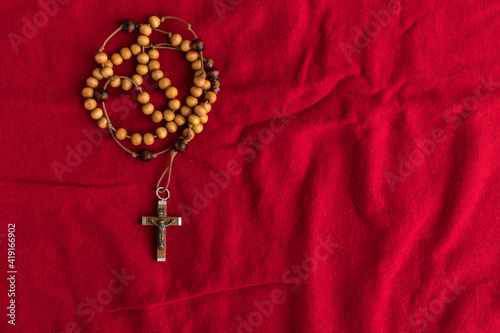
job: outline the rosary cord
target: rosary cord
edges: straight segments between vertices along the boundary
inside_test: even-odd
[[[165,192],[168,188],[171,179],[171,175],[173,166],[173,161],[177,153],[178,152],[174,150],[170,150],[170,160],[168,165],[162,174],[157,184],[158,191],[161,193]],[[167,171],[168,171],[168,177],[167,182],[165,187],[160,187],[160,184]]]

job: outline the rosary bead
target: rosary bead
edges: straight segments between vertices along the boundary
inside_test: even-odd
[[[189,138],[191,139],[193,138],[195,134],[191,129],[187,128],[185,128],[182,133],[182,134],[185,138]]]
[[[201,70],[202,66],[201,59],[199,59],[195,60],[195,61],[191,63],[191,66],[192,70]]]
[[[198,134],[202,132],[203,128],[203,126],[200,122],[200,124],[194,126],[193,129],[194,133]]]
[[[105,67],[101,69],[101,74],[103,77],[104,78],[108,78],[112,76],[113,74],[113,69],[109,67]]]
[[[128,90],[132,89],[133,85],[131,81],[126,79],[123,79],[121,83],[121,87],[124,91],[128,91]]]
[[[149,61],[149,55],[143,52],[139,54],[138,54],[136,58],[139,64],[147,64]]]
[[[142,85],[143,81],[143,77],[142,76],[138,74],[134,74],[132,77],[132,79],[138,86]]]
[[[147,66],[143,64],[140,64],[136,66],[136,72],[140,75],[146,75],[148,72],[148,68]]]
[[[148,52],[148,54],[149,58],[155,60],[159,58],[159,51],[156,49],[150,49]]]
[[[122,24],[122,30],[128,33],[131,33],[135,31],[136,29],[136,23],[132,20],[125,20]]]
[[[149,39],[147,36],[143,35],[142,35],[137,38],[137,44],[139,44],[141,46],[145,46],[149,45],[150,40]]]
[[[99,88],[95,90],[94,96],[97,102],[104,102],[108,100],[110,95],[107,89]]]
[[[115,78],[115,79],[111,81],[109,85],[112,87],[116,87],[115,88],[120,86],[121,84],[121,78]]]
[[[203,90],[208,91],[211,87],[211,82],[209,80],[205,80],[205,83],[203,87]]]
[[[115,53],[111,56],[111,60],[113,64],[117,66],[123,63],[123,59],[121,55],[119,53]]]
[[[185,151],[187,147],[187,143],[184,142],[180,139],[178,139],[175,144],[174,146],[176,151],[179,152],[183,152]]]
[[[170,133],[175,133],[177,130],[177,124],[175,123],[176,122],[171,121],[167,122],[165,126],[169,134]]]
[[[152,27],[147,24],[141,24],[139,28],[139,32],[144,35],[147,36],[151,35],[152,31]]]
[[[86,81],[86,85],[91,88],[95,88],[97,87],[99,83],[97,79],[93,77],[89,77]]]
[[[132,53],[129,47],[124,47],[120,50],[120,54],[123,59],[126,60],[130,59],[132,57]]]
[[[145,104],[149,102],[150,98],[149,94],[146,92],[142,92],[137,96],[137,100],[142,104]]]
[[[206,108],[202,105],[197,105],[194,109],[194,113],[200,117],[206,115],[207,113],[207,112]]]
[[[106,128],[108,123],[106,117],[103,117],[99,119],[98,118],[97,123],[98,127],[103,129]]]
[[[208,102],[212,104],[216,101],[217,98],[215,93],[211,91],[208,91],[205,95],[206,100],[210,101]]]
[[[122,128],[120,128],[116,130],[115,136],[118,140],[122,140],[126,138],[127,134],[127,133],[126,129]]]
[[[172,99],[168,101],[168,106],[171,110],[175,110],[174,111],[179,109],[181,105],[181,102],[177,99]]]
[[[164,90],[171,86],[171,82],[169,78],[163,77],[163,78],[159,80],[158,84],[160,88],[160,89]]]
[[[103,78],[101,74],[101,68],[95,68],[92,73],[92,76],[96,78],[98,80],[102,80]]]
[[[187,97],[185,102],[187,106],[193,108],[191,107],[195,107],[198,103],[198,99],[196,97],[192,96],[189,96]]]
[[[170,38],[170,42],[172,46],[176,47],[180,45],[182,42],[182,36],[179,34],[173,34]]]
[[[186,53],[186,58],[189,62],[193,62],[198,59],[198,53],[194,51],[190,51]]]
[[[192,86],[190,90],[191,95],[197,98],[201,96],[203,93],[203,89],[199,87],[195,86]]]
[[[153,157],[152,152],[148,150],[141,150],[139,153],[139,157],[142,161],[147,162],[151,161]],[[150,134],[149,132],[148,134]]]
[[[212,105],[209,103],[205,103],[203,104],[208,113],[211,111]]]
[[[159,127],[157,128],[156,128],[155,132],[158,137],[158,138],[162,139],[166,137],[168,133],[165,127]]]
[[[147,103],[142,106],[142,112],[147,115],[151,115],[154,111],[154,107],[152,103]]]
[[[134,54],[134,56],[140,53],[142,50],[141,46],[137,44],[132,44],[130,47],[130,49],[132,53],[133,56]]]
[[[143,140],[146,145],[152,145],[154,142],[154,137],[152,133],[146,133],[145,135],[144,133]]]
[[[163,112],[163,118],[168,122],[174,120],[175,116],[175,114],[172,110],[168,109]]]
[[[180,114],[176,114],[174,120],[175,123],[179,126],[180,126],[184,125],[186,121],[184,117]]]
[[[163,72],[159,69],[154,70],[151,74],[151,78],[152,76],[153,80],[157,81],[161,79],[162,77],[163,79]],[[154,61],[156,61],[155,59]]]
[[[131,135],[130,140],[132,144],[136,146],[141,144],[142,142],[142,138],[141,134],[137,133],[135,133]]]
[[[104,63],[104,67],[114,68],[113,67],[114,65],[110,59],[109,59]]]
[[[162,121],[163,117],[162,111],[156,110],[152,113],[151,117],[152,121],[156,123],[158,123]]]
[[[89,87],[84,87],[86,88],[83,88],[82,92],[82,96],[85,98],[90,98],[94,96],[94,91],[93,89]]]
[[[205,114],[204,116],[200,116],[200,122],[201,124],[205,124],[208,120],[208,115]]]
[[[157,60],[150,60],[148,64],[149,71],[150,70],[152,71],[160,69],[160,62]]]
[[[204,87],[206,81],[205,78],[204,78],[200,76],[196,76],[195,78],[194,76],[193,82],[195,86],[202,88]]]
[[[191,124],[196,126],[196,125],[200,124],[200,118],[196,115],[195,114],[191,114],[188,118],[188,122],[191,123]]]
[[[170,86],[165,91],[165,96],[170,99],[177,97],[178,93],[178,91],[176,87]]]
[[[95,61],[99,64],[104,64],[108,59],[108,58],[107,54],[103,52],[100,52],[95,55]]]
[[[219,76],[219,70],[216,68],[211,68],[207,70],[207,79],[211,81],[213,81],[218,80]]]
[[[148,20],[148,21],[152,28],[158,28],[161,23],[161,21],[159,17],[155,16],[151,16]]]
[[[191,41],[187,40],[183,40],[179,47],[183,52],[187,52],[191,50]]]
[[[97,103],[95,99],[90,98],[86,100],[85,99],[84,106],[88,111],[95,109],[97,105]]]
[[[180,111],[179,111],[182,116],[187,117],[191,114],[192,114],[192,109],[186,105],[182,105],[180,109]]]
[[[96,109],[92,110],[90,114],[92,119],[97,120],[103,117],[103,113],[102,109],[98,108],[94,108]]]
[[[196,39],[192,41],[191,45],[192,49],[198,52],[199,52],[203,51],[204,47],[205,47],[204,42],[200,39]]]

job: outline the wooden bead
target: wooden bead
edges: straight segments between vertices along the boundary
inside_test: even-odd
[[[141,75],[145,75],[147,74],[149,70],[147,66],[143,64],[140,64],[136,66],[136,70],[137,74]]]
[[[99,108],[96,108],[92,110],[90,114],[92,119],[97,120],[103,117],[103,110]]]
[[[147,36],[151,35],[152,31],[152,27],[147,24],[141,24],[139,28],[139,32],[144,35]]]
[[[163,112],[163,117],[166,121],[170,121],[174,120],[175,116],[175,114],[172,110],[168,109]]]
[[[187,143],[184,142],[180,139],[179,139],[175,142],[174,147],[177,152],[183,152],[185,151],[187,147]]]
[[[203,87],[203,90],[208,91],[211,87],[211,82],[209,80],[205,80],[205,83]]]
[[[161,79],[161,77],[162,79],[164,74],[163,73],[160,69],[158,69],[154,70],[151,74],[151,78],[152,76],[153,80],[157,81]]]
[[[122,30],[128,33],[131,33],[135,31],[136,29],[136,23],[132,20],[125,20],[122,24]]]
[[[182,42],[182,36],[179,34],[173,34],[170,38],[170,42],[172,46],[176,47],[180,45]]]
[[[188,128],[185,128],[182,133],[183,137],[190,139],[192,139],[194,137],[195,133],[193,132],[194,131]]]
[[[152,71],[160,69],[160,62],[157,60],[150,60],[148,64],[148,68]]]
[[[144,133],[143,140],[146,145],[152,145],[154,142],[154,137],[152,133],[146,133],[145,135]]]
[[[205,115],[200,117],[200,122],[201,124],[205,124],[208,120],[208,115]]]
[[[142,53],[138,54],[136,58],[138,63],[141,64],[147,64],[149,61],[149,57],[147,53],[141,52]]]
[[[215,102],[217,98],[215,93],[211,91],[209,91],[205,93],[205,97],[209,102],[209,103],[213,104]]]
[[[129,47],[124,47],[120,50],[120,54],[123,59],[126,60],[130,59],[132,57],[132,53]]]
[[[197,105],[194,109],[194,113],[199,116],[199,117],[204,116],[208,113],[207,112],[206,108],[202,105]]]
[[[90,98],[94,96],[94,91],[93,89],[89,87],[84,87],[86,88],[83,88],[82,92],[82,96],[85,98]]]
[[[194,51],[190,51],[186,53],[186,58],[189,62],[193,62],[198,59],[198,53]]]
[[[148,37],[144,35],[142,35],[137,38],[137,44],[141,46],[145,46],[149,45],[150,41]]]
[[[201,96],[203,93],[203,89],[199,87],[195,86],[192,86],[190,90],[191,95],[197,98]]]
[[[99,83],[97,79],[93,77],[89,77],[86,81],[86,85],[91,88],[96,88],[99,84]]]
[[[161,111],[157,110],[156,110],[152,113],[151,117],[152,121],[156,123],[158,123],[162,121],[163,119],[163,115]]]
[[[150,101],[150,97],[148,93],[146,92],[141,92],[143,93],[139,93],[139,95],[137,97],[138,102],[142,104],[145,104],[149,102]]]
[[[150,49],[148,52],[148,54],[149,58],[155,60],[159,58],[159,51],[156,49]]]
[[[175,123],[179,126],[181,126],[185,124],[186,120],[181,114],[176,114],[174,120]]]
[[[153,159],[153,155],[151,151],[147,150],[143,150],[139,152],[139,157],[142,161],[147,162],[151,161]],[[148,134],[150,134],[149,132]]]
[[[128,91],[128,90],[132,89],[133,85],[132,81],[125,79],[123,79],[121,83],[121,87],[124,91]]]
[[[111,60],[113,64],[117,66],[123,63],[123,59],[121,55],[119,53],[115,53],[111,56]]]
[[[110,95],[107,89],[99,88],[95,90],[94,94],[94,98],[95,98],[97,102],[106,102],[109,98]]]
[[[140,53],[141,51],[142,53],[142,49],[140,45],[136,44],[132,44],[130,47],[130,49],[132,53],[133,56],[134,54],[134,56]]]
[[[191,41],[187,40],[183,40],[180,45],[179,47],[183,52],[187,52],[191,50]]]
[[[122,140],[126,138],[127,134],[127,133],[126,129],[122,128],[120,128],[115,132],[115,136],[118,140]]]
[[[211,81],[213,81],[218,80],[219,76],[219,70],[216,68],[211,68],[207,70],[207,79]]]
[[[104,67],[114,68],[113,67],[114,65],[110,59],[109,59],[104,63]]]
[[[158,28],[161,23],[161,21],[159,17],[155,16],[151,16],[148,20],[148,21],[152,28]]]
[[[192,96],[189,96],[187,97],[185,102],[187,106],[193,108],[191,107],[195,107],[198,103],[198,99],[196,97]]]
[[[185,105],[182,105],[180,109],[180,111],[179,111],[182,116],[187,117],[193,112],[191,108]]]
[[[164,77],[159,80],[158,84],[160,88],[160,89],[164,90],[171,86],[171,82],[169,78]]]
[[[102,80],[103,78],[101,74],[101,68],[95,68],[92,73],[92,76],[96,78],[98,80]]]
[[[168,101],[168,107],[172,110],[178,110],[180,108],[181,104],[181,102],[177,99],[172,99]]]
[[[158,138],[162,139],[166,137],[168,133],[165,127],[159,127],[157,128],[156,128],[155,132],[158,137]]]
[[[201,60],[199,59],[191,63],[191,68],[194,70],[201,70],[202,66]]]
[[[191,45],[192,49],[198,52],[199,52],[203,51],[204,47],[205,47],[204,42],[200,39],[196,39],[192,41]]]
[[[104,117],[103,117],[99,119],[98,118],[97,123],[98,127],[103,129],[106,128],[108,123],[106,118]]]
[[[131,135],[130,140],[132,144],[136,146],[141,144],[142,142],[142,135],[138,133],[135,133]]]
[[[150,103],[147,103],[142,106],[142,113],[148,115],[152,114],[155,109],[154,105]]]
[[[205,103],[203,104],[208,113],[210,112],[212,107],[210,103]]]
[[[134,74],[132,77],[132,79],[138,86],[142,85],[143,81],[143,77],[142,76],[138,74]]]
[[[198,134],[202,132],[203,128],[203,126],[200,122],[200,124],[193,126],[193,128],[192,128],[194,132],[194,133]]]
[[[95,109],[97,107],[97,103],[95,99],[91,98],[90,98],[86,100],[85,99],[84,106],[88,111]]]
[[[107,54],[103,52],[100,52],[95,55],[95,61],[99,64],[104,64],[108,59],[108,58]]]
[[[177,97],[178,93],[178,91],[176,87],[170,86],[165,91],[165,96],[170,99]]]
[[[193,82],[195,86],[202,88],[204,87],[206,80],[205,78],[199,76],[195,76],[197,77],[194,77]]]
[[[101,69],[101,74],[103,77],[104,78],[108,78],[112,76],[113,74],[113,69],[109,67],[105,67]]]
[[[109,85],[112,87],[116,87],[115,88],[121,85],[121,79],[119,78],[115,78],[114,80],[110,81]]]
[[[172,121],[170,121],[166,123],[166,126],[165,126],[169,134],[170,133],[174,133],[176,132],[178,127],[176,123]]]
[[[200,119],[197,115],[193,114],[191,114],[188,118],[188,122],[194,125],[196,125],[200,124]]]

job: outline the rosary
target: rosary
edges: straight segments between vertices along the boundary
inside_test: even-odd
[[[137,24],[132,20],[125,20],[105,41],[95,56],[95,61],[101,66],[94,69],[91,76],[86,81],[86,86],[82,91],[82,95],[85,99],[84,106],[100,128],[107,128],[111,136],[118,145],[133,157],[148,162],[160,155],[169,152],[170,156],[169,164],[159,179],[156,190],[158,201],[157,216],[142,216],[142,225],[153,225],[158,228],[157,245],[157,261],[165,261],[165,229],[169,226],[179,226],[183,223],[181,217],[167,217],[167,201],[170,197],[169,186],[174,158],[178,152],[184,152],[195,135],[201,133],[204,125],[208,120],[208,115],[220,89],[219,72],[213,65],[213,60],[203,58],[204,42],[198,39],[190,24],[181,19],[169,16],[163,17],[151,16],[146,24]],[[104,103],[110,98],[108,86],[128,91],[134,88],[138,91],[137,100],[142,106],[142,112],[150,117],[155,124],[165,120],[165,124],[156,128],[154,133],[134,133],[129,135],[126,129],[113,127]],[[194,72],[193,85],[190,90],[190,94],[185,100],[183,105],[177,97],[178,91],[160,69],[159,54],[158,49],[167,49],[185,52],[185,58],[189,61]],[[163,111],[157,110],[150,100],[149,94],[142,90],[143,76],[149,73],[163,91],[168,100],[168,108]],[[123,48],[109,57],[104,51],[107,42],[121,30],[130,34],[137,31],[140,33],[135,44]],[[125,139],[129,140],[131,145],[136,146],[143,144],[147,146],[152,145],[156,139],[163,139],[185,126],[174,145],[158,152],[153,152],[146,149],[135,152],[125,147],[122,143]],[[182,21],[195,38],[193,41],[183,38],[180,34],[168,32],[157,28],[168,19]],[[119,66],[125,60],[131,59],[134,55],[137,61],[136,72],[132,77],[114,75],[113,66]],[[154,30],[169,37],[169,42],[152,44],[149,37]],[[165,186],[160,185],[168,170],[168,176]],[[100,80],[105,80],[103,87],[99,87]],[[99,102],[103,107],[97,107]]]

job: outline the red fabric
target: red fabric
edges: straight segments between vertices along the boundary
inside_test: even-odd
[[[338,1],[247,1],[235,0],[160,2],[64,1],[57,8],[30,2],[3,1],[0,5],[3,29],[2,140],[1,196],[3,219],[0,257],[5,276],[7,271],[8,223],[16,223],[15,298],[6,296],[10,284],[3,282],[1,331],[28,332],[500,332],[498,195],[500,78],[499,62],[500,3],[494,1],[362,2]],[[164,155],[147,164],[125,154],[105,132],[100,133],[82,104],[81,90],[95,65],[94,55],[105,39],[125,18],[143,22],[151,15],[175,15],[189,22],[206,45],[205,54],[221,72],[221,90],[204,129],[175,160],[170,189],[169,213],[184,217],[183,226],[167,228],[167,262],[157,263],[155,257],[155,227],[141,226],[141,216],[156,213],[155,185],[168,160]],[[116,125],[135,131],[153,131],[155,126],[126,92],[110,89],[115,104],[107,103]],[[180,52],[161,51],[161,67],[185,97],[190,85],[191,70]],[[105,49],[110,54],[133,42],[135,37],[120,32]],[[6,322],[10,298],[16,301],[15,327]],[[190,37],[181,24],[166,23],[162,27]],[[117,72],[131,76],[133,60],[117,68]],[[157,89],[152,98],[161,109],[166,103]],[[174,141],[173,135],[152,147],[157,150]],[[152,35],[154,42],[167,41],[163,35]],[[34,19],[38,25],[35,31],[28,31]]]

